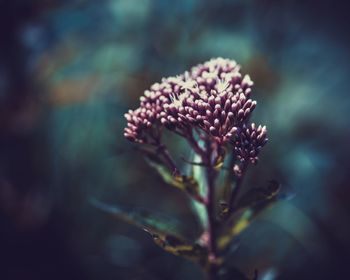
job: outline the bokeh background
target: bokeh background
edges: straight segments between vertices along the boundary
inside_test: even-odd
[[[255,82],[254,97],[259,101],[253,119],[268,126],[270,141],[263,152],[260,164],[249,171],[246,185],[257,186],[273,178],[282,183],[285,198],[267,211],[243,233],[232,249],[230,263],[248,276],[252,277],[254,269],[258,269],[260,280],[287,279],[348,279],[350,272],[350,222],[349,154],[350,132],[349,120],[350,98],[349,91],[350,59],[349,22],[347,1],[246,0],[218,1],[190,0],[169,1],[161,0],[13,0],[0,3],[0,279],[175,279],[203,279],[200,270],[189,262],[168,254],[155,245],[148,234],[94,208],[88,201],[93,197],[112,204],[151,209],[178,220],[191,227],[195,222],[184,194],[164,184],[127,141],[123,139],[124,112],[137,106],[139,96],[153,83],[165,76],[179,74],[193,65],[218,56],[237,60]]]

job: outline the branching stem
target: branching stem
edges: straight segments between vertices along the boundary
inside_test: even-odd
[[[157,137],[153,136],[154,143],[153,144],[155,147],[158,153],[162,156],[165,161],[165,162],[173,173],[173,174],[177,174],[179,171],[176,164],[167,148],[164,144],[161,143],[161,140],[159,136]]]
[[[160,143],[157,147],[157,152],[159,152],[163,157],[165,161],[171,170],[172,170],[173,174],[177,174],[179,171],[175,162],[169,152],[165,145],[161,144]]]
[[[242,187],[244,178],[245,176],[248,165],[248,163],[246,162],[244,162],[241,167],[240,173],[241,173],[239,177],[237,179],[236,184],[234,188],[231,193],[230,199],[228,204],[229,208],[228,213],[228,217],[234,210],[235,204],[238,197],[240,191]]]
[[[203,158],[204,156],[205,158],[206,151],[201,148],[198,144],[198,143],[195,138],[193,134],[192,128],[188,128],[187,131],[186,138],[188,142],[195,152]]]

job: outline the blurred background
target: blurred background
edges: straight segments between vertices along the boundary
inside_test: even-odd
[[[165,76],[179,74],[195,64],[220,56],[236,60],[255,82],[253,95],[258,101],[253,120],[268,126],[270,140],[262,154],[260,164],[249,171],[247,185],[258,186],[273,178],[281,182],[286,198],[268,210],[244,232],[230,254],[230,263],[250,278],[258,268],[260,280],[287,279],[347,279],[350,274],[350,224],[349,151],[350,135],[349,116],[350,96],[348,91],[350,46],[347,1],[246,0],[218,1],[190,0],[169,1],[161,0],[57,0],[2,1],[0,6],[0,279],[203,279],[200,270],[191,263],[164,252],[154,244],[148,234],[94,208],[89,202],[91,196],[112,204],[153,210],[174,218],[191,227],[196,222],[184,194],[164,184],[123,137],[124,114],[128,109],[138,107],[138,97],[153,83]]]

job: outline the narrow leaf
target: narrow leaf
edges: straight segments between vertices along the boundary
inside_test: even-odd
[[[101,210],[107,213],[111,214],[119,219],[143,229],[150,231],[155,234],[162,235],[167,234],[171,234],[179,238],[188,239],[189,233],[185,231],[184,227],[175,219],[169,217],[163,214],[156,213],[145,209],[139,208],[130,208],[118,206],[113,206],[99,201],[95,199],[91,199],[90,201],[92,205]]]
[[[254,188],[251,189],[246,193],[242,196],[235,207],[235,209],[237,209],[249,207],[265,201],[274,199],[277,195],[279,192],[280,188],[280,184],[276,181],[270,181],[268,185],[266,187]]]
[[[166,251],[175,255],[183,257],[188,259],[192,261],[198,262],[202,264],[207,260],[207,253],[208,255],[207,249],[202,246],[198,244],[191,244],[172,235],[159,235],[152,232],[148,231],[151,235],[155,243],[159,246]]]
[[[234,237],[238,236],[244,229],[246,229],[251,222],[253,217],[253,212],[251,209],[247,209],[243,211],[240,211],[240,213],[236,212],[233,218],[232,217],[228,223],[228,225],[220,236],[218,240],[218,246],[220,250],[222,250],[226,248],[228,244],[232,241]]]
[[[200,203],[204,203],[204,201],[199,191],[199,185],[197,181],[192,177],[183,175],[175,175],[170,173],[169,171],[162,163],[155,160],[153,158],[147,157],[146,159],[150,166],[154,168],[162,178],[164,182],[170,185],[180,189],[184,191],[194,199]]]
[[[226,226],[221,233],[218,241],[218,245],[220,249],[225,249],[230,242],[250,225],[257,216],[274,202],[280,189],[280,184],[275,181],[270,181],[268,186],[266,188],[254,189],[247,192],[239,201],[235,209],[233,214],[228,221]]]

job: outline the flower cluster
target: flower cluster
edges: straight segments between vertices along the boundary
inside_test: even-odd
[[[140,107],[135,110],[130,110],[124,115],[127,120],[127,126],[124,130],[124,136],[131,141],[139,143],[148,143],[151,138],[156,138],[159,131],[152,130],[152,128],[159,126],[160,115],[164,110],[164,105],[172,101],[172,96],[177,96],[182,88],[179,82],[182,78],[179,76],[175,78],[171,77],[162,79],[161,83],[156,83],[151,86],[150,90],[146,90],[143,96],[140,97]]]
[[[256,164],[258,160],[258,154],[263,146],[267,143],[267,133],[266,126],[260,126],[256,127],[255,123],[253,123],[249,125],[243,125],[235,140],[234,145],[234,149],[238,158],[243,162],[251,162],[252,164]]]
[[[234,61],[221,58],[216,58],[194,67],[189,71],[175,77],[164,78],[161,83],[153,84],[150,89],[145,91],[144,95],[140,99],[140,107],[134,111],[130,110],[125,116],[128,122],[124,132],[125,137],[132,141],[140,143],[147,143],[158,138],[163,127],[178,132],[182,135],[186,135],[186,132],[194,128],[206,137],[221,145],[231,142],[235,143],[235,149],[241,161],[255,162],[260,149],[266,142],[266,128],[260,126],[256,129],[255,124],[247,125],[250,116],[256,105],[256,101],[250,99],[251,88],[253,83],[248,75],[242,76],[239,65]]]

